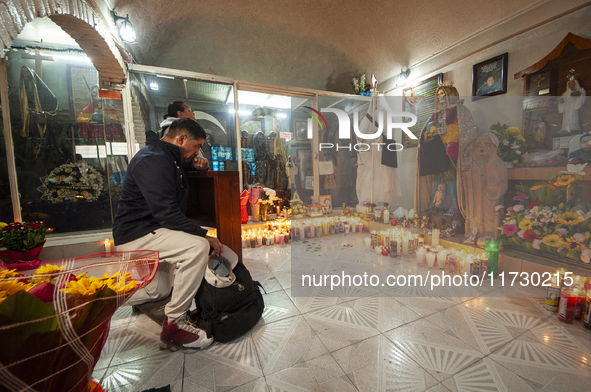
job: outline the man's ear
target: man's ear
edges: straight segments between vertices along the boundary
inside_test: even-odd
[[[187,137],[186,135],[181,133],[181,134],[177,136],[178,138],[179,144],[180,146],[185,145],[183,144],[187,141]]]

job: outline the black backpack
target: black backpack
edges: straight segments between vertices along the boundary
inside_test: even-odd
[[[213,336],[216,341],[224,343],[231,341],[243,335],[256,325],[264,310],[264,300],[258,287],[262,288],[259,282],[253,281],[249,271],[242,262],[238,262],[233,272],[237,279],[230,286],[222,288],[215,288],[204,279],[196,295],[196,309],[192,314],[192,319],[197,319],[197,326],[205,330],[208,337]]]

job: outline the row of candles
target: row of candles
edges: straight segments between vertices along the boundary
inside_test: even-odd
[[[547,289],[546,294],[546,308],[552,311],[558,312],[558,319],[562,322],[570,324],[579,319],[585,328],[591,329],[591,277],[586,277],[566,272],[564,268],[558,268],[551,278],[550,285]]]
[[[446,270],[451,274],[464,274],[475,275],[482,279],[486,277],[488,273],[494,271],[496,274],[496,265],[489,266],[489,262],[490,256],[485,252],[477,254],[451,250],[439,245],[439,231],[434,229],[432,232],[432,245],[425,245],[423,235],[400,228],[390,228],[392,229],[381,231],[371,231],[371,236],[365,239],[367,249],[373,249],[376,253],[391,257],[413,255],[415,256],[418,263],[424,265],[429,269],[437,268],[442,270]]]
[[[305,220],[290,220],[270,222],[266,228],[252,229],[242,231],[242,248],[279,244],[286,244],[290,241],[294,241],[343,233],[359,233],[363,232],[364,225],[361,219],[353,217],[325,217]]]

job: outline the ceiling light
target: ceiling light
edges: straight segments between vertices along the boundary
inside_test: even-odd
[[[119,21],[123,21],[122,22],[119,28],[119,35],[122,41],[128,43],[137,43],[135,30],[132,24],[129,20],[128,14],[126,17],[117,16],[115,11],[112,11],[112,14],[114,21],[115,26]]]
[[[151,82],[150,82],[149,86],[151,90],[153,90],[158,91],[159,89],[159,84],[153,81]]]

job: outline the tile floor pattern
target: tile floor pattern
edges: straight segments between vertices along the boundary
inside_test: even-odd
[[[555,314],[544,309],[544,298],[519,297],[458,297],[454,296],[400,297],[397,289],[386,289],[379,295],[364,296],[363,288],[343,289],[329,297],[325,289],[318,288],[316,297],[291,297],[291,271],[329,271],[336,261],[351,271],[385,272],[421,271],[412,257],[386,258],[364,250],[363,235],[341,235],[326,238],[253,249],[244,249],[243,258],[255,280],[259,280],[266,289],[264,315],[256,327],[245,336],[228,344],[215,344],[206,350],[194,353],[159,351],[158,346],[160,327],[143,315],[133,315],[129,306],[121,307],[113,318],[109,337],[93,375],[109,392],[136,391],[171,385],[173,392],[266,391],[427,391],[440,392],[486,391],[536,391],[591,390],[591,333],[578,323],[567,325],[559,322]]]

